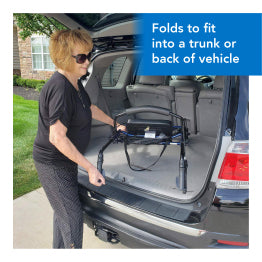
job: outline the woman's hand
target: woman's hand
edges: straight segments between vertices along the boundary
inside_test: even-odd
[[[101,110],[96,106],[92,104],[90,108],[92,112],[92,118],[98,120],[102,122],[110,125],[114,127],[114,120],[110,117],[107,115]],[[126,131],[126,127],[117,123],[117,130],[119,130]]]
[[[117,125],[117,131],[122,130],[120,131],[125,131],[126,133],[126,126],[118,124]]]
[[[93,166],[90,166],[87,171],[88,171],[89,178],[89,182],[94,185],[96,186],[100,186],[105,185],[105,180],[101,173]]]

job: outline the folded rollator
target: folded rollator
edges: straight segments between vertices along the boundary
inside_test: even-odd
[[[103,166],[103,151],[112,143],[123,143],[126,156],[129,167],[134,171],[142,171],[146,170],[151,171],[151,168],[158,162],[168,145],[176,145],[180,147],[179,173],[176,177],[176,181],[177,187],[185,193],[187,190],[187,170],[188,164],[185,155],[185,146],[188,140],[189,133],[186,124],[186,119],[179,115],[175,114],[167,109],[153,106],[142,106],[140,107],[136,107],[130,108],[115,116],[114,121],[114,126],[112,134],[108,141],[101,149],[98,154],[97,167],[100,172],[103,173],[102,164]],[[143,167],[137,166],[131,163],[127,148],[128,144],[149,145],[162,145],[163,148],[157,160],[148,167]],[[122,125],[126,125],[126,132],[119,130],[117,132],[117,119],[126,115],[131,115],[141,113],[146,112],[170,116],[179,120],[180,126],[174,126],[173,121],[165,120],[130,119]]]

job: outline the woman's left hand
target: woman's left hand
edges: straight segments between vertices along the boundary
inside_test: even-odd
[[[117,125],[117,131],[121,130],[122,131],[126,131],[126,126],[122,125]]]

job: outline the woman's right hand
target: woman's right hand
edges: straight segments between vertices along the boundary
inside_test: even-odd
[[[100,186],[105,185],[105,179],[99,171],[93,166],[92,166],[86,171],[88,171],[89,177],[89,182],[94,185],[96,186]]]

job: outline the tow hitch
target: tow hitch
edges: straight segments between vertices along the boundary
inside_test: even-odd
[[[119,243],[120,241],[117,233],[109,229],[102,226],[100,226],[94,225],[95,231],[95,235],[100,239],[103,241],[108,242],[115,244]]]

